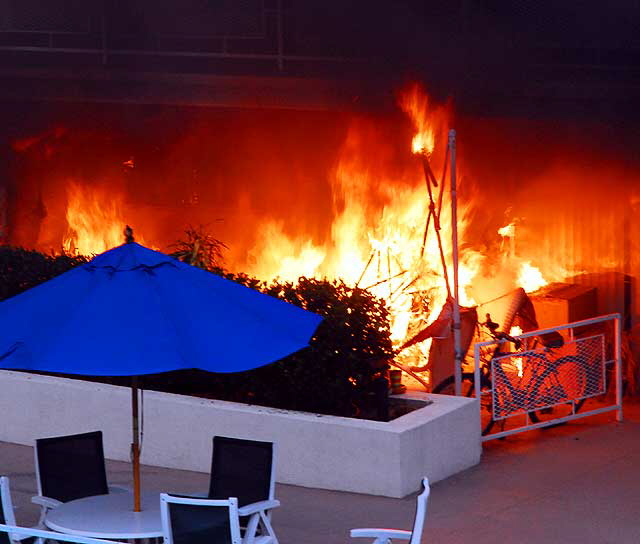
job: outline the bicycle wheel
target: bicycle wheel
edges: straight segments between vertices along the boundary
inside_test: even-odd
[[[540,375],[532,387],[530,399],[538,407],[529,413],[530,421],[537,423],[563,417],[579,411],[584,403],[588,380],[587,363],[583,357],[575,355],[567,355],[550,364],[547,370]]]
[[[495,422],[492,418],[492,413],[490,404],[481,403],[481,415],[482,435],[488,434],[492,428]],[[455,378],[453,375],[446,378],[437,385],[431,392],[435,394],[440,394],[455,395]],[[474,375],[470,373],[462,373],[462,396],[470,397],[474,397]]]

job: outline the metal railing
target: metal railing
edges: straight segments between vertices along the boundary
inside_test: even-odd
[[[475,395],[480,401],[484,441],[602,413],[614,411],[619,422],[622,416],[621,314],[612,314],[546,329],[533,331],[515,337],[522,345],[510,352],[507,340],[478,342],[474,346],[475,374],[474,379]],[[554,347],[537,346],[540,336],[553,333],[563,336],[563,343]],[[615,400],[608,403],[609,391],[612,384],[615,388]],[[602,401],[595,406],[587,400],[596,397],[602,397]],[[603,330],[591,335],[595,325]],[[496,354],[497,345],[501,345],[501,351]]]

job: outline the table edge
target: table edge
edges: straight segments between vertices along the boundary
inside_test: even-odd
[[[148,531],[143,533],[141,532],[133,534],[131,533],[113,533],[93,531],[81,531],[68,529],[50,522],[45,518],[44,523],[48,528],[56,532],[63,534],[87,537],[90,538],[115,539],[134,539],[159,538],[163,536],[163,531]]]

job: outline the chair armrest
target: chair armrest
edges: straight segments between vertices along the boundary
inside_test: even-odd
[[[62,502],[48,497],[38,495],[32,497],[31,502],[40,506],[40,516],[38,522],[37,528],[46,528],[45,521],[47,514],[50,510],[55,508],[63,504]],[[40,539],[36,539],[37,544],[41,544]]]
[[[113,485],[108,485],[109,494],[110,493],[119,493],[132,492],[132,491],[131,487],[122,485],[115,484]]]
[[[32,497],[31,502],[40,506],[45,509],[49,509],[54,508],[64,503],[55,499],[37,495]]]
[[[409,531],[396,529],[374,528],[360,528],[350,530],[350,536],[353,538],[373,538],[382,541],[389,539],[396,539],[409,540],[413,532]]]
[[[260,501],[246,505],[238,509],[239,516],[246,516],[254,514],[263,511],[278,507],[280,506],[280,501],[275,499],[269,500]]]

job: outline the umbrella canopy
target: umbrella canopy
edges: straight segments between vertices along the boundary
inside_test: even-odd
[[[127,243],[97,256],[91,261],[38,286],[0,303],[0,367],[72,374],[117,376],[148,374],[188,368],[198,368],[215,372],[239,372],[274,362],[306,346],[322,318],[315,314],[134,243]]]
[[[322,318],[315,314],[179,261],[131,241],[96,257],[91,261],[38,286],[0,303],[0,368],[5,368],[98,376],[132,376],[191,368],[197,368],[215,372],[238,372],[262,366],[280,359],[306,346]],[[133,432],[134,510],[140,510],[138,406],[137,388],[134,380],[132,395]]]

